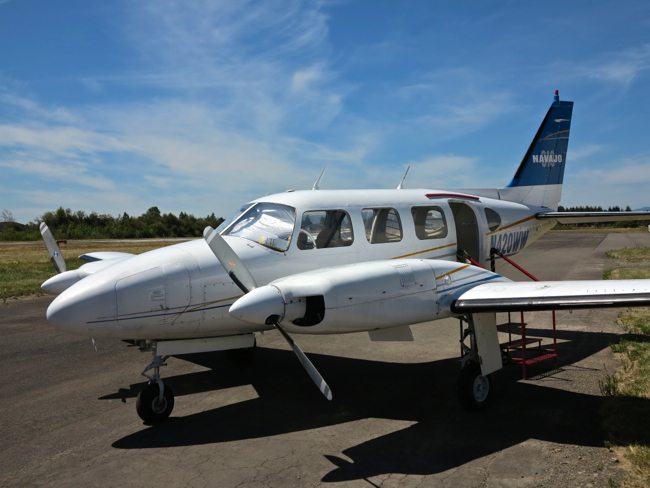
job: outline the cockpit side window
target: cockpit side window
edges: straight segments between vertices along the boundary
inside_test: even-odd
[[[297,248],[303,250],[342,247],[351,246],[354,240],[352,225],[348,213],[342,210],[319,210],[304,212],[302,218],[301,229],[297,239]]]
[[[230,218],[226,222],[230,221],[229,226],[220,226],[218,230],[222,228],[226,229],[219,232],[224,236],[236,236],[256,242],[269,248],[282,252],[288,249],[294,229],[296,217],[294,208],[285,205],[261,202],[248,207],[244,206],[240,209]]]
[[[369,243],[374,244],[396,242],[402,241],[402,227],[399,215],[394,208],[368,208],[362,210],[362,218],[364,222],[366,237]]]
[[[484,209],[487,220],[489,230],[492,231],[496,230],[501,224],[501,218],[499,214],[495,211],[487,207]]]
[[[435,206],[426,206],[422,207],[412,207],[412,215],[415,227],[416,235],[420,240],[437,239],[447,237],[448,230],[443,210],[439,207]]]

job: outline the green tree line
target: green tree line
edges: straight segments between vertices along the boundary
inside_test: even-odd
[[[162,214],[157,207],[151,207],[143,214],[138,217],[132,217],[125,213],[117,217],[111,215],[92,212],[88,214],[83,211],[74,211],[60,207],[55,211],[48,211],[33,221],[25,225],[10,222],[2,225],[0,235],[0,241],[24,241],[41,239],[39,228],[41,222],[45,222],[52,232],[55,239],[118,239],[141,238],[201,237],[204,229],[208,225],[215,228],[223,222],[223,218],[217,218],[214,213],[203,218],[198,218],[193,215],[182,212],[177,216],[171,213]]]
[[[566,224],[566,225],[558,223],[553,229],[567,229],[580,227],[597,228],[625,228],[644,227],[648,225],[648,221],[619,221],[621,222],[594,223]],[[558,209],[559,212],[602,212],[606,211],[611,212],[633,211],[630,206],[626,206],[625,209],[618,206],[611,206],[605,209],[600,206],[586,206],[564,207],[559,204]]]

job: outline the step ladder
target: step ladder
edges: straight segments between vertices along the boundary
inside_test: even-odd
[[[526,332],[526,322],[524,322],[524,313],[520,312],[521,318],[521,322],[512,322],[511,313],[508,313],[508,322],[497,326],[498,332],[507,332],[509,336],[508,342],[501,343],[500,346],[502,352],[509,362],[522,365],[523,379],[527,379],[527,366],[540,362],[552,359],[555,361],[555,368],[557,368],[557,356],[555,312],[552,312],[553,324],[553,341],[552,348],[547,347],[542,347],[542,338],[527,337]],[[521,339],[512,339],[513,331],[520,332]],[[513,357],[510,355],[511,351],[520,351],[520,357]],[[533,349],[527,347],[532,344],[537,345]]]
[[[552,311],[552,324],[553,338],[552,349],[548,345],[542,347],[542,338],[527,337],[526,328],[527,323],[524,320],[524,312],[520,312],[520,322],[513,322],[510,311],[508,314],[508,322],[496,326],[499,332],[508,333],[508,342],[500,343],[500,347],[505,360],[514,364],[520,364],[522,367],[523,379],[527,379],[527,366],[537,363],[553,359],[557,370],[557,359],[556,322],[555,311]],[[495,273],[495,255],[500,257],[533,280],[538,281],[538,279],[505,256],[498,250],[493,248],[490,252],[491,262],[491,270]],[[486,269],[466,253],[462,252],[462,257],[469,260],[474,265]],[[510,353],[516,351],[520,352],[520,357],[512,357]],[[519,339],[513,339],[513,332],[521,334]],[[529,345],[536,345],[536,347],[528,348]],[[462,318],[461,320],[461,335],[462,333]]]

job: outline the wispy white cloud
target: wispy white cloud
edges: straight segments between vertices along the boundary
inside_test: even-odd
[[[556,73],[558,79],[579,80],[594,80],[620,88],[627,89],[650,69],[650,43],[615,52],[601,53],[590,59],[577,62],[561,61],[556,62],[549,66],[539,67],[538,71],[545,74],[550,73]]]
[[[619,83],[625,86],[629,86],[639,75],[641,72],[646,71],[650,68],[650,43],[639,47],[625,50],[619,53],[614,53],[606,55],[604,60],[584,65],[582,67],[584,75],[594,79]]]
[[[503,89],[486,89],[493,83],[483,75],[468,68],[457,68],[455,69],[442,69],[426,74],[416,81],[397,90],[397,96],[405,102],[419,104],[421,112],[427,112],[415,118],[416,123],[431,127],[432,138],[448,139],[477,130],[505,115],[517,110],[518,106],[510,92]]]
[[[435,188],[456,187],[483,186],[478,183],[478,170],[477,165],[478,159],[474,158],[451,154],[446,155],[433,155],[422,160],[407,162],[404,166],[410,166],[409,174],[404,184],[404,188]]]
[[[575,148],[570,148],[567,155],[567,159],[573,161],[581,159],[598,153],[603,150],[603,146],[595,144],[590,144]]]
[[[104,91],[104,88],[102,84],[98,81],[96,79],[84,77],[85,78],[81,78],[81,82],[86,88],[92,92],[99,93]]]
[[[43,150],[53,155],[70,156],[76,154],[111,150],[120,151],[131,149],[117,138],[92,131],[69,125],[46,126],[37,122],[28,127],[18,124],[11,125],[7,124],[0,125],[0,147],[19,147]]]
[[[82,167],[74,167],[70,165],[64,165],[40,161],[16,160],[14,161],[0,161],[0,167],[20,173],[27,174],[31,178],[39,178],[47,182],[57,181],[67,183],[75,183],[86,187],[95,188],[99,190],[115,190],[115,184],[107,178],[89,173],[87,169]]]
[[[394,175],[372,160],[393,139],[425,135],[433,143],[473,132],[516,109],[513,96],[507,90],[486,90],[485,76],[468,68],[436,71],[416,78],[406,87],[384,87],[386,100],[407,107],[398,122],[361,116],[348,106],[348,98],[359,88],[343,81],[341,73],[334,69],[328,35],[328,18],[322,1],[241,2],[189,0],[143,0],[127,7],[127,18],[118,26],[126,31],[126,41],[137,54],[138,70],[75,80],[87,88],[86,96],[101,92],[102,98],[115,87],[148,88],[152,94],[134,102],[75,104],[73,109],[47,104],[25,95],[26,89],[0,89],[0,107],[12,107],[17,114],[0,117],[0,165],[26,182],[51,179],[76,185],[74,199],[65,192],[50,193],[51,207],[58,206],[57,199],[87,210],[95,201],[134,213],[144,210],[127,206],[160,204],[161,209],[202,213],[207,205],[219,213],[267,192],[310,187],[326,161],[331,164],[323,187],[396,186],[407,164],[413,164],[407,184],[423,181],[425,186],[479,186],[477,160],[456,153],[393,163]],[[128,200],[113,199],[113,193],[132,195]],[[35,198],[35,194],[24,194],[22,198]]]
[[[650,183],[650,158],[633,159],[628,158],[621,160],[613,161],[605,168],[583,168],[571,174],[575,177],[586,185],[601,188],[605,185],[633,185],[646,184]]]
[[[34,100],[20,95],[4,86],[0,85],[0,104],[3,104],[16,107],[21,109],[32,116],[47,120],[53,122],[71,123],[77,121],[70,111],[62,107],[44,108]]]

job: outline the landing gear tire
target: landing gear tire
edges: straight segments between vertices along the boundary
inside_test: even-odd
[[[256,338],[252,347],[248,348],[234,349],[226,351],[229,359],[234,363],[247,363],[251,362],[256,351]]]
[[[159,398],[159,387],[157,382],[150,382],[141,390],[137,398],[136,405],[136,410],[140,418],[147,423],[157,423],[166,420],[170,415],[174,406],[174,395],[172,391],[168,386],[164,385],[163,398],[161,402]]]
[[[483,410],[490,404],[493,387],[491,376],[483,376],[479,364],[475,362],[468,362],[466,366],[462,369],[458,379],[457,392],[459,402],[464,409],[471,411]]]

